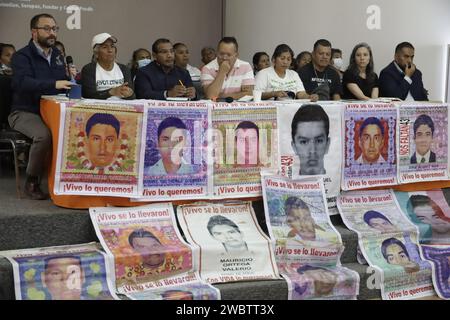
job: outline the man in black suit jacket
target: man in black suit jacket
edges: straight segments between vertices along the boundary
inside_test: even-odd
[[[411,159],[411,164],[422,163],[431,163],[436,162],[436,154],[431,151],[431,147],[433,140],[434,129],[434,125],[433,121],[429,115],[421,114],[415,121],[413,126],[414,132],[414,139],[416,146],[416,150]]]
[[[428,101],[428,91],[424,88],[422,80],[422,73],[418,70],[413,62],[415,48],[409,42],[402,42],[396,46],[394,61],[381,71],[379,79],[381,97],[393,97],[405,100]]]

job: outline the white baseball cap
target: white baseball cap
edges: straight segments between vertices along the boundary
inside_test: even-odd
[[[110,39],[115,43],[117,42],[117,38],[113,36],[108,33],[102,33],[95,35],[92,40],[92,48],[93,48],[98,44],[102,44],[109,39]]]

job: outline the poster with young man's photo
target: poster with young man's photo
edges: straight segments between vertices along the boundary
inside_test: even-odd
[[[148,107],[145,131],[145,151],[142,155],[143,169],[141,173],[143,177],[143,188],[139,200],[143,201],[154,200],[167,200],[201,198],[205,198],[208,192],[208,170],[207,155],[208,141],[207,130],[209,126],[208,108],[206,103],[198,102],[191,102],[187,105],[179,102],[155,102],[148,102]]]
[[[273,244],[260,227],[250,202],[235,201],[220,203],[200,203],[178,206],[177,215],[180,225],[189,243],[198,249],[198,256],[194,259],[199,267],[199,272],[202,279],[209,283],[215,283],[235,281],[274,279],[279,278],[273,250]]]
[[[399,117],[398,134],[398,157],[399,167],[398,178],[401,183],[419,182],[448,179],[448,106],[441,104],[401,104],[398,108]]]
[[[280,169],[280,173],[284,176],[295,178],[311,176],[323,176],[328,206],[330,214],[337,214],[336,198],[340,190],[341,168],[341,115],[344,105],[336,104],[316,103],[301,104],[297,102],[278,106],[278,113]]]
[[[212,148],[213,166],[213,197],[218,198],[237,198],[257,196],[261,196],[261,188],[260,169],[276,168],[278,159],[278,145],[277,108],[272,104],[267,102],[258,104],[257,106],[246,103],[236,103],[232,105],[214,105],[212,112],[212,138],[213,144]]]
[[[130,197],[138,195],[138,190],[141,144],[142,123],[144,115],[144,104],[120,103],[80,103],[75,105],[69,104],[62,104],[58,148],[57,163],[55,177],[55,194],[80,195],[100,195]]]
[[[87,243],[78,245],[49,247],[6,251],[0,252],[0,256],[4,256],[12,263],[13,269],[15,294],[16,300],[107,300],[120,299],[115,295],[114,274],[110,272],[109,261],[98,243]]]
[[[392,190],[371,190],[369,191],[353,191],[342,193],[338,198],[338,207],[343,220],[347,227],[358,234],[358,245],[365,260],[372,267],[376,270],[380,285],[382,299],[391,300],[404,300],[434,295],[433,286],[431,280],[431,265],[421,257],[419,246],[419,233],[417,228],[402,212]]]
[[[397,147],[396,142],[397,110],[395,105],[389,104],[356,103],[346,105],[343,115],[342,127],[344,139],[343,144],[342,176],[341,187],[344,190],[349,190],[362,189],[380,186],[397,185]]]

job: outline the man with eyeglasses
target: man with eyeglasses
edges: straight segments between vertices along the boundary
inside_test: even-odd
[[[246,95],[252,95],[255,81],[253,71],[251,65],[247,62],[238,59],[238,43],[234,37],[224,37],[219,41],[217,52],[217,58],[212,61],[202,68],[201,75],[201,81],[205,94],[206,98],[213,100],[219,98],[230,98],[237,100]]]
[[[70,77],[66,69],[64,59],[61,53],[55,46],[56,36],[59,29],[53,16],[44,13],[35,16],[31,19],[30,26],[32,38],[28,45],[18,51],[14,56],[12,62],[14,73],[12,83],[12,89],[13,93],[11,111],[8,119],[10,126],[33,140],[30,150],[28,166],[26,170],[27,174],[24,191],[28,198],[35,200],[47,199],[48,195],[40,190],[40,179],[44,173],[47,155],[51,148],[51,135],[49,130],[42,120],[40,113],[40,100],[42,95],[56,95],[64,92],[71,87]],[[74,78],[76,74],[76,70],[71,67],[70,72]]]
[[[196,99],[196,92],[188,71],[175,65],[175,56],[172,44],[168,39],[161,38],[155,41],[152,46],[152,52],[154,60],[146,66],[141,68],[137,71],[135,82],[135,88],[137,99],[169,100],[172,98],[178,98]]]

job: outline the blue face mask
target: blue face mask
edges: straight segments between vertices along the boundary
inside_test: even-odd
[[[144,58],[146,59],[142,59],[137,61],[138,65],[138,68],[140,68],[144,67],[150,63],[151,63],[151,59]]]

